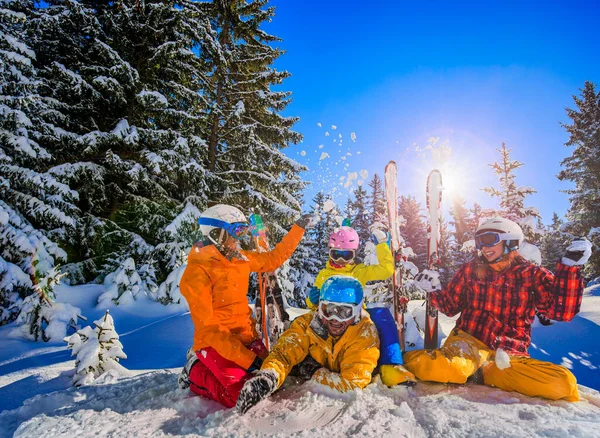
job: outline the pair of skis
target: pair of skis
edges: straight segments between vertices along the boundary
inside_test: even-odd
[[[389,221],[389,228],[391,236],[391,246],[394,262],[394,274],[392,278],[392,290],[394,314],[399,337],[401,350],[405,352],[405,332],[406,328],[404,319],[407,308],[408,299],[402,295],[402,251],[401,238],[399,230],[397,183],[397,169],[395,161],[390,161],[385,167],[385,179],[386,197]],[[426,200],[428,213],[428,269],[437,269],[439,261],[438,250],[440,239],[442,182],[441,173],[437,170],[433,170],[428,176],[426,189],[427,193]],[[438,311],[431,305],[429,296],[427,295],[426,306],[424,349],[434,349],[438,347]]]
[[[274,272],[264,273],[257,273],[257,280],[259,291],[259,295],[255,305],[255,314],[257,318],[258,330],[262,337],[265,347],[270,350],[271,346],[275,344],[282,333],[284,328],[284,312],[282,292]],[[251,232],[258,252],[265,252],[270,250],[265,227],[261,217],[257,214],[252,214],[249,218]]]

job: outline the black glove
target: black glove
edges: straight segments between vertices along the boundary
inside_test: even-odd
[[[315,312],[315,313],[312,320],[310,324],[310,328],[320,337],[325,340],[328,338],[329,332],[328,334],[328,329],[317,312]]]
[[[306,230],[312,227],[316,224],[317,220],[315,216],[310,213],[308,213],[303,215],[296,221],[296,225]]]
[[[302,362],[297,365],[297,376],[305,380],[310,380],[315,372],[323,366],[318,362],[309,354]]]
[[[257,355],[254,360],[250,366],[247,371],[252,372],[259,370],[263,363],[263,359],[262,359]]]
[[[237,400],[236,407],[240,415],[245,413],[259,402],[271,394],[277,389],[278,377],[277,373],[272,370],[262,370],[257,373],[256,376],[248,380],[244,385]]]

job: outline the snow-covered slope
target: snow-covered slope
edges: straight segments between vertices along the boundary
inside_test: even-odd
[[[95,385],[37,396],[18,409],[0,414],[3,434],[16,429],[15,437],[88,436],[151,436],[192,435],[222,438],[297,434],[303,436],[327,437],[358,436],[381,437],[530,437],[534,436],[589,437],[600,436],[600,393],[582,388],[589,401],[577,403],[543,401],[483,386],[418,385],[413,389],[403,388],[389,389],[376,382],[363,391],[357,391],[343,396],[312,383],[305,384],[299,391],[292,391],[292,401],[288,404],[279,402],[266,420],[260,406],[241,417],[233,410],[222,409],[218,404],[177,389],[177,374],[170,371],[154,371],[112,383]],[[326,415],[333,412],[333,422],[323,422],[320,413]]]
[[[226,437],[281,435],[294,433],[300,436],[401,436],[428,437],[515,436],[600,437],[600,393],[580,385],[583,401],[579,403],[551,402],[482,386],[460,386],[420,383],[413,388],[386,388],[377,380],[365,390],[342,395],[314,383],[308,383],[299,387],[291,385],[244,416],[240,416],[233,410],[224,410],[217,403],[193,396],[177,388],[177,375],[192,337],[193,328],[189,316],[183,307],[170,307],[148,302],[129,307],[112,307],[111,312],[128,358],[121,363],[136,375],[117,380],[97,381],[95,385],[74,389],[71,384],[74,363],[64,345],[33,343],[6,337],[12,327],[0,327],[0,410],[0,437],[17,436],[149,436],[180,435]],[[581,313],[571,323],[556,323],[550,327],[534,325],[532,356],[571,367],[581,384],[600,390],[600,285],[586,290]],[[81,307],[90,322],[104,314],[104,309],[95,308],[96,299],[103,291],[102,286],[60,287],[59,298]],[[453,325],[453,319],[441,316],[441,343]],[[422,318],[423,307],[420,302],[411,302],[409,308],[418,321]],[[291,309],[292,318],[305,311],[299,309]],[[418,349],[423,341],[414,335]]]

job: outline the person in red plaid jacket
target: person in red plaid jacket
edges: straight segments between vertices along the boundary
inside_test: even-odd
[[[569,321],[579,312],[584,288],[580,267],[591,256],[591,243],[585,239],[575,240],[569,247],[553,273],[524,259],[517,251],[523,239],[523,231],[515,222],[502,218],[492,218],[481,224],[476,232],[475,243],[481,254],[477,259],[462,266],[456,273],[446,288],[442,289],[437,272],[425,270],[415,278],[416,284],[431,295],[431,302],[440,311],[450,317],[460,313],[455,327],[442,347],[434,350],[416,350],[404,354],[405,367],[421,380],[464,384],[468,378],[477,374],[485,384],[509,391],[556,400],[579,401],[579,396],[575,376],[564,367],[528,357],[528,351],[531,341],[531,327],[537,309],[549,318],[560,321]]]

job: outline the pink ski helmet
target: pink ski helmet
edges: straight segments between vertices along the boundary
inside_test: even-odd
[[[343,226],[334,230],[329,239],[329,247],[334,249],[349,250],[357,250],[359,246],[359,237],[357,232],[353,228],[345,226]]]

